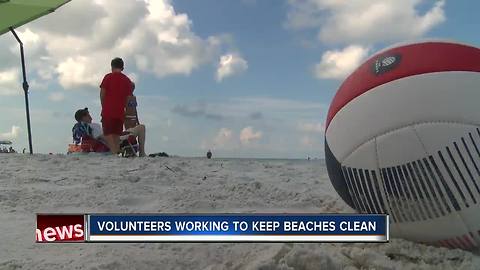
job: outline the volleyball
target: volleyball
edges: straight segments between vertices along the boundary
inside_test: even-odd
[[[428,41],[397,46],[378,52],[363,63],[342,83],[330,106],[327,117],[325,136],[325,151],[328,173],[334,187],[344,201],[357,211],[363,213],[389,213],[392,236],[411,240],[454,248],[473,249],[480,244],[480,49],[469,45],[450,42]]]

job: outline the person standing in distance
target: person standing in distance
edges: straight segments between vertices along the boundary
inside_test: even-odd
[[[128,96],[132,95],[133,91],[133,85],[131,80],[126,75],[121,72],[124,70],[124,63],[122,59],[117,57],[111,61],[111,73],[105,75],[100,86],[100,96],[102,108],[101,117],[102,115],[102,126],[105,140],[112,153],[116,155],[120,152],[120,135],[122,134],[124,122],[126,101]]]

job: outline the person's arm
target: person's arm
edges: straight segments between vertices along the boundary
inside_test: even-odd
[[[105,89],[103,88],[101,88],[100,93],[100,98],[101,104],[103,107],[103,102],[105,95]]]
[[[104,98],[106,94],[106,89],[108,82],[108,75],[105,75],[105,76],[102,81],[100,85],[100,99],[102,107],[103,107],[103,104]]]

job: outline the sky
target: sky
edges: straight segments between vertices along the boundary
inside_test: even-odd
[[[333,0],[134,0],[94,0],[90,1],[74,0],[54,12],[16,30],[25,43],[34,151],[38,153],[65,153],[71,140],[71,129],[75,121],[73,116],[76,109],[88,107],[95,121],[100,122],[99,85],[104,75],[109,72],[111,59],[118,56],[126,61],[125,73],[135,82],[139,119],[147,128],[147,153],[161,152],[183,156],[203,156],[210,148],[217,157],[289,158],[324,157],[324,126],[329,104],[342,81],[363,61],[377,51],[397,43],[429,39],[442,39],[458,41],[480,47],[480,19],[477,14],[480,2],[463,0],[363,0],[355,1]],[[28,146],[18,44],[9,32],[0,37],[0,140],[12,140],[17,151]]]

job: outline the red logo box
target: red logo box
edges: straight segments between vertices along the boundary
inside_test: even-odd
[[[74,215],[68,214],[69,215],[49,214],[37,214],[36,239],[36,243],[63,242],[85,242],[85,216],[81,214]]]

